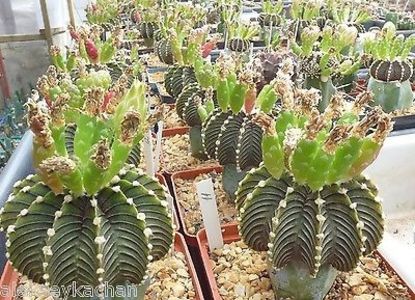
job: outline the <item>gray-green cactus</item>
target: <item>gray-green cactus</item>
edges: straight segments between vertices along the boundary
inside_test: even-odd
[[[293,299],[323,299],[335,279],[336,271],[349,271],[356,267],[361,257],[374,251],[382,238],[384,221],[382,215],[382,208],[376,187],[366,178],[360,174],[376,157],[391,127],[390,118],[379,109],[372,110],[363,118],[358,117],[370,99],[370,94],[366,93],[359,96],[353,108],[346,109],[340,95],[334,96],[327,110],[321,115],[315,107],[317,100],[309,101],[313,94],[303,90],[296,90],[293,95],[291,88],[287,88],[281,96],[287,108],[274,120],[268,116],[258,116],[255,121],[263,126],[266,133],[262,141],[262,148],[264,164],[250,171],[242,181],[236,194],[236,204],[240,214],[240,233],[245,243],[252,248],[259,251],[268,251],[270,266],[270,274],[277,297],[289,297]]]
[[[387,22],[381,31],[371,33],[367,35],[363,43],[364,50],[366,54],[373,61],[369,68],[370,77],[368,85],[368,89],[374,94],[374,105],[381,105],[386,112],[391,112],[395,110],[409,108],[413,103],[414,97],[409,80],[413,74],[413,64],[408,60],[408,56],[411,50],[415,45],[415,35],[405,39],[403,35],[396,35],[396,28],[391,22]]]
[[[2,210],[0,222],[1,228],[7,232],[7,256],[15,269],[35,282],[61,287],[76,285],[103,288],[110,286],[142,285],[147,276],[147,267],[150,260],[162,258],[170,249],[173,239],[173,228],[171,215],[167,207],[165,190],[156,179],[148,176],[125,162],[137,160],[135,149],[147,128],[147,106],[145,102],[146,85],[135,81],[129,90],[110,108],[105,103],[104,88],[91,86],[86,90],[81,107],[72,107],[63,91],[45,108],[34,99],[29,100],[28,122],[34,134],[34,159],[37,175],[31,175],[21,182],[16,183],[14,190]],[[77,116],[67,114],[72,109],[77,109]]]

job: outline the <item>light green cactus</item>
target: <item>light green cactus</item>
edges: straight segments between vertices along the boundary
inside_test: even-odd
[[[362,171],[375,159],[391,127],[391,119],[378,108],[369,112],[365,117],[361,118],[360,114],[370,99],[370,93],[360,94],[353,108],[345,108],[342,95],[335,95],[326,111],[321,114],[316,108],[316,95],[313,91],[297,90],[293,93],[293,88],[287,88],[281,96],[285,105],[285,110],[274,120],[267,115],[258,116],[256,122],[263,125],[265,132],[262,142],[262,148],[264,164],[250,171],[242,181],[236,194],[236,203],[240,213],[240,233],[245,243],[252,248],[259,251],[268,251],[270,276],[277,297],[287,297],[300,300],[307,299],[317,300],[324,299],[335,279],[338,271],[349,271],[356,267],[361,257],[374,251],[382,238],[384,221],[382,215],[382,209],[376,187],[367,179],[361,175]]]
[[[413,65],[408,59],[411,50],[415,45],[415,35],[406,38],[402,35],[396,35],[396,29],[392,22],[387,22],[384,26],[382,30],[366,35],[363,44],[364,53],[369,57],[372,62],[369,68],[370,77],[367,89],[374,93],[374,105],[381,105],[386,112],[390,112],[401,109],[409,108],[413,103],[414,97],[409,80],[413,74]]]
[[[103,89],[93,86],[86,88],[84,103],[78,110],[78,115],[66,124],[65,111],[68,107],[63,94],[59,94],[50,107],[45,109],[34,99],[29,100],[28,122],[34,135],[34,162],[38,175],[31,175],[22,181],[15,184],[15,188],[2,210],[0,224],[1,228],[7,232],[7,257],[15,269],[35,282],[61,287],[85,285],[93,289],[97,287],[102,293],[106,283],[110,286],[130,286],[142,294],[147,277],[147,265],[154,259],[161,259],[169,250],[173,240],[173,228],[171,215],[167,207],[165,190],[155,178],[149,177],[132,165],[126,165],[134,148],[142,138],[149,125],[147,121],[147,105],[145,99],[146,84],[135,82],[112,111],[106,109]]]
[[[339,24],[332,26],[325,26],[322,31],[318,26],[311,26],[303,28],[301,34],[299,44],[292,38],[291,45],[293,52],[301,58],[301,69],[305,76],[305,88],[315,88],[321,91],[322,97],[318,107],[321,112],[326,108],[331,98],[336,91],[332,81],[334,76],[343,77],[356,73],[360,66],[360,61],[355,58],[354,47],[358,34],[357,28],[343,24]]]

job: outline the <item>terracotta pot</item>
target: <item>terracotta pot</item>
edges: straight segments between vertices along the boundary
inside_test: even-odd
[[[176,233],[175,238],[175,242],[174,246],[176,251],[184,253],[189,271],[189,273],[191,276],[195,292],[196,292],[196,296],[195,300],[204,300],[203,294],[202,291],[196,271],[195,266],[192,259],[188,248],[185,239],[183,235],[179,233]]]
[[[186,244],[184,237],[180,233],[176,233],[174,241],[174,247],[175,251],[183,253],[185,257],[188,268],[189,273],[192,279],[193,286],[196,294],[195,300],[204,300],[203,294],[201,288],[192,259]],[[0,300],[11,300],[15,299],[15,295],[19,280],[20,275],[12,269],[14,268],[7,262],[2,275],[0,282]]]
[[[167,137],[177,135],[183,135],[189,132],[189,127],[185,126],[186,127],[180,127],[164,129],[162,135],[162,137]]]
[[[179,195],[177,194],[175,180],[179,178],[184,179],[193,179],[202,174],[211,173],[209,172],[215,171],[220,174],[224,169],[220,166],[216,166],[214,167],[205,167],[188,170],[176,172],[171,176],[171,179],[174,197],[176,204],[177,209],[179,218],[182,226],[185,238],[187,242],[190,246],[196,246],[198,245],[197,241],[196,234],[190,234],[187,229],[185,225],[184,220],[186,217],[185,212],[181,208],[179,200]]]
[[[211,293],[212,300],[222,300],[222,297],[220,296],[214,273],[213,274],[212,265],[209,254],[208,242],[206,234],[206,231],[203,229],[198,232],[197,237],[197,241],[200,253],[205,271],[205,273]],[[239,241],[240,237],[238,229],[235,224],[231,224],[222,226],[222,231],[223,239],[224,243],[228,244],[234,242]],[[394,270],[382,256],[381,256],[386,265],[399,276],[403,282],[405,282],[400,276],[399,273]],[[409,292],[412,300],[415,300],[415,293],[407,287]]]
[[[9,264],[11,263],[7,262],[0,280],[0,299],[5,300],[13,300],[15,295],[20,275],[12,269],[14,268]]]
[[[183,127],[165,128],[163,130],[162,136],[165,137],[174,135],[179,134],[184,134],[189,132],[189,127],[187,126],[181,126]],[[175,108],[175,104],[168,104],[169,110],[174,110]]]

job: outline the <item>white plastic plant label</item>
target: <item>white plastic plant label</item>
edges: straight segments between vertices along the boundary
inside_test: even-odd
[[[164,121],[160,121],[156,124],[158,124],[158,130],[157,135],[155,152],[154,161],[155,161],[154,166],[154,171],[156,172],[159,168],[160,157],[161,153],[162,143],[162,134],[164,125]]]
[[[154,176],[155,174],[153,150],[152,139],[152,134],[151,130],[148,130],[144,137],[143,142],[143,152],[147,174],[150,176]]]
[[[202,214],[204,225],[206,232],[209,247],[211,251],[218,248],[222,248],[224,244],[221,229],[217,206],[213,183],[211,178],[196,183],[197,192]]]
[[[169,193],[166,193],[166,202],[167,200],[169,210],[173,213],[174,213],[173,198]]]

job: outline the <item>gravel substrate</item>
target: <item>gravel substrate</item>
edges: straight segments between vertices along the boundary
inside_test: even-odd
[[[149,268],[152,279],[152,283],[146,293],[145,300],[153,300],[157,299],[172,300],[190,300],[196,298],[196,294],[188,268],[186,264],[186,260],[184,254],[176,251],[172,256],[170,254],[161,260],[150,264]],[[45,285],[36,284],[26,279],[21,279],[18,289],[22,292],[15,300],[54,300],[50,292]]]
[[[190,143],[188,134],[181,134],[183,135],[175,134],[177,135],[170,136],[163,139],[162,153],[163,157],[161,162],[161,166],[162,170],[168,173],[173,173],[178,171],[192,169],[198,167],[202,167],[218,165],[215,160],[210,160],[204,161],[194,158],[191,154]]]
[[[211,255],[211,261],[214,266],[213,270],[219,290],[223,300],[240,300],[244,299],[253,300],[274,300],[274,295],[268,275],[267,268],[267,257],[265,252],[257,252],[250,249],[241,241],[229,244],[225,244],[224,248],[215,250]],[[388,270],[385,264],[378,255],[372,255],[362,260],[361,264],[353,271],[346,273],[344,272],[340,273],[327,297],[324,300],[409,300],[411,299],[406,288],[396,274]]]
[[[222,185],[222,175],[215,172],[212,172],[208,174],[202,174],[193,179],[188,180],[180,178],[174,180],[179,208],[184,216],[183,221],[188,233],[194,235],[203,227],[203,221],[196,189],[195,183],[199,181],[207,179],[210,177],[213,179],[217,205],[221,224],[229,223],[235,221],[237,216],[237,211],[234,203],[224,191]]]
[[[164,104],[162,110],[163,108],[163,115],[164,129],[176,128],[181,127],[186,127],[186,123],[182,120],[181,120],[177,114],[174,106]]]

